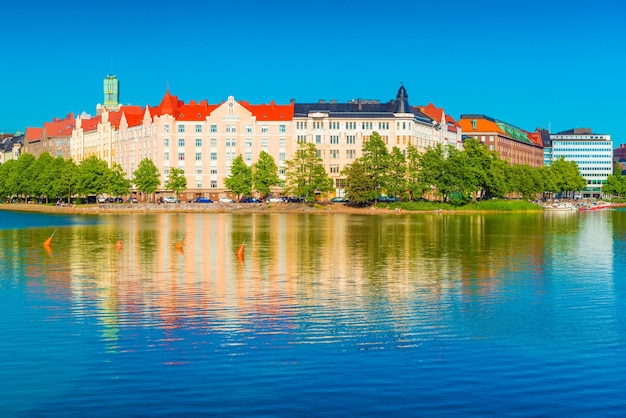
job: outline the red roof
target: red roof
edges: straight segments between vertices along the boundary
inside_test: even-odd
[[[285,105],[276,105],[274,101],[272,101],[268,104],[251,105],[245,101],[240,101],[239,103],[256,117],[257,121],[288,121],[293,119],[294,109],[294,104],[292,103]]]
[[[45,122],[43,130],[46,137],[67,137],[71,136],[71,133],[75,126],[75,119],[73,113],[69,113],[66,117],[67,118],[59,120],[57,117],[51,122]]]
[[[432,103],[430,103],[426,106],[417,106],[419,110],[431,118],[439,122],[443,122],[444,109],[435,107]]]
[[[43,128],[37,128],[27,127],[26,130],[25,137],[25,141],[28,143],[33,142],[39,140],[41,140],[43,132]]]

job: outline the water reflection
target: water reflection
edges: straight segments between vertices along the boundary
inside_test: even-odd
[[[66,297],[71,300],[73,312],[78,317],[95,315],[103,322],[105,339],[116,340],[120,327],[130,324],[176,328],[180,327],[240,331],[262,326],[272,333],[292,329],[299,313],[335,310],[350,312],[343,323],[353,327],[366,320],[358,316],[382,313],[395,316],[395,326],[409,333],[420,316],[416,304],[436,301],[440,316],[453,307],[444,302],[453,295],[465,295],[468,304],[480,297],[499,294],[518,277],[536,280],[536,295],[540,295],[546,267],[553,273],[570,272],[574,260],[581,261],[608,280],[613,268],[611,212],[585,217],[578,216],[556,217],[539,214],[370,216],[306,214],[190,214],[113,215],[100,218],[99,224],[76,225],[58,228],[49,252],[41,244],[51,232],[48,228],[3,231],[1,249],[5,267],[13,263],[16,271],[24,268],[26,277],[45,279],[41,289],[54,297]],[[238,259],[234,253],[241,244],[245,244],[245,257]]]

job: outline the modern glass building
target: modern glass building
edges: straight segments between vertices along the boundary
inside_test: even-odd
[[[552,162],[562,157],[567,161],[575,161],[582,175],[585,179],[587,184],[584,190],[580,191],[583,198],[601,197],[601,189],[607,178],[613,172],[613,145],[610,134],[598,134],[592,133],[591,129],[585,128],[577,128],[550,135],[552,146]]]

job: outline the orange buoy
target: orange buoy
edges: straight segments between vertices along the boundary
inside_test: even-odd
[[[175,248],[178,250],[182,250],[183,249],[184,239],[184,237],[182,240],[175,244]]]
[[[43,244],[44,247],[49,248],[51,245],[52,239],[55,233],[56,233],[56,229],[55,229],[49,238],[46,239]]]
[[[121,240],[118,240],[115,245],[116,250],[119,251],[121,250],[123,245]]]
[[[245,248],[244,244],[241,244],[237,250],[236,252],[236,256],[240,259],[243,259],[244,255]]]

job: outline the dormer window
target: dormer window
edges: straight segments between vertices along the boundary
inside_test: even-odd
[[[472,129],[475,130],[477,129],[477,121],[476,119],[472,119],[471,123],[472,125]]]

